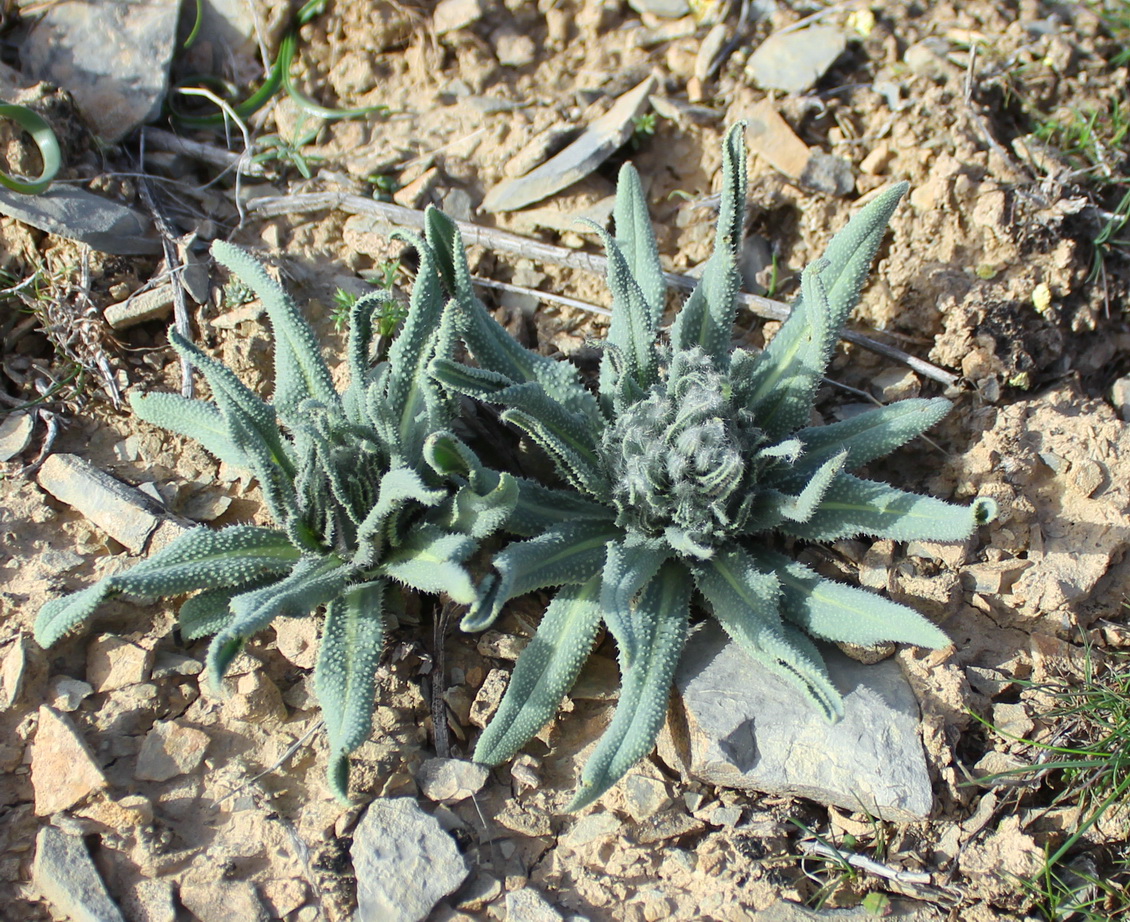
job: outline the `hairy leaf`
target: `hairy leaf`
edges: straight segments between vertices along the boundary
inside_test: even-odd
[[[591,804],[626,774],[630,768],[651,751],[665,719],[672,680],[686,639],[688,625],[691,581],[685,567],[670,560],[642,591],[634,615],[637,655],[630,664],[621,656],[622,689],[613,719],[584,768],[578,790],[568,808],[574,811]]]
[[[423,525],[414,529],[401,545],[387,554],[380,568],[383,574],[419,591],[438,594],[443,592],[458,604],[470,604],[475,598],[475,589],[467,570],[461,565],[475,549],[477,543],[466,535],[449,533],[431,525]]]
[[[556,712],[564,695],[568,692],[592,650],[601,618],[601,607],[598,601],[601,577],[598,573],[582,584],[563,587],[549,605],[534,637],[519,656],[501,704],[477,743],[473,758],[476,762],[495,765],[511,757],[549,721]]]
[[[351,572],[344,562],[333,556],[301,558],[286,577],[269,585],[237,595],[231,601],[232,619],[214,638],[208,651],[208,665],[213,686],[218,688],[231,661],[237,656],[246,640],[280,616],[297,617],[306,616],[342,593]]]
[[[639,175],[632,163],[625,163],[621,168],[618,178],[614,213],[616,245],[622,253],[631,276],[635,281],[648,307],[650,329],[656,330],[662,318],[665,303],[666,285],[658,254],[658,249]]]
[[[215,240],[211,250],[216,259],[252,288],[262,301],[271,323],[275,339],[275,387],[274,402],[283,413],[295,412],[304,399],[312,398],[325,405],[332,406],[338,404],[339,396],[333,385],[332,377],[322,358],[317,340],[289,294],[269,275],[261,264],[240,248],[221,240]]]
[[[210,453],[218,459],[234,466],[250,470],[251,464],[246,455],[231,439],[229,429],[219,408],[214,404],[200,400],[191,400],[178,394],[166,393],[137,394],[130,393],[130,406],[138,417],[150,423],[196,440]]]
[[[902,491],[884,484],[840,473],[825,493],[817,509],[807,521],[782,523],[781,531],[807,540],[826,541],[849,536],[868,535],[903,541],[912,540],[954,541],[966,539],[977,526],[995,518],[995,505],[991,499],[978,499],[969,507],[958,506],[930,497]]]
[[[581,521],[560,524],[534,538],[511,544],[494,558],[493,565],[496,572],[481,581],[477,597],[461,624],[462,630],[470,632],[483,630],[495,620],[508,600],[522,594],[550,586],[584,583],[602,570],[605,560],[607,543],[622,536],[621,530],[611,523]]]
[[[234,526],[218,531],[201,527],[188,532],[128,571],[110,576],[85,590],[45,603],[37,618],[34,630],[36,641],[46,649],[68,631],[91,616],[104,600],[122,594],[138,597],[167,597],[218,586],[239,585],[265,574],[284,573],[294,566],[300,555],[280,531],[252,526]]]
[[[375,691],[375,674],[383,645],[385,622],[383,607],[385,584],[382,580],[353,585],[328,605],[314,674],[316,694],[323,713],[330,749],[328,773],[330,788],[339,801],[348,803],[348,755],[364,743],[371,733]]]
[[[630,534],[626,540],[609,543],[603,571],[600,603],[604,619],[620,645],[620,658],[625,669],[631,667],[640,651],[639,625],[633,605],[637,595],[643,587],[651,582],[665,562],[673,556],[671,549],[661,540],[646,541]]]

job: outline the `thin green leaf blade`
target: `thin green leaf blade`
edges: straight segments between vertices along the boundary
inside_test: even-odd
[[[659,259],[658,248],[639,175],[632,163],[625,163],[621,168],[618,178],[614,212],[615,240],[624,257],[628,270],[637,284],[648,307],[651,329],[657,329],[665,307],[666,283]]]

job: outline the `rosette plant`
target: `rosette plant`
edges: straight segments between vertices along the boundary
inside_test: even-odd
[[[505,408],[501,415],[549,453],[559,474],[580,496],[568,519],[499,552],[462,625],[469,632],[489,626],[510,598],[541,588],[559,586],[534,637],[516,663],[505,698],[477,744],[474,759],[494,765],[512,756],[551,718],[590,653],[602,621],[616,640],[623,687],[613,719],[587,762],[570,810],[592,803],[650,751],[665,718],[668,696],[696,602],[713,615],[745,652],[790,680],[832,721],[842,714],[842,701],[811,638],[867,645],[890,640],[937,648],[949,643],[942,631],[915,611],[875,594],[824,578],[779,550],[781,536],[815,542],[862,534],[894,539],[959,540],[994,514],[991,500],[960,507],[855,476],[849,471],[890,452],[938,421],[949,408],[945,399],[910,399],[826,426],[809,426],[815,393],[905,184],[879,194],[832,240],[824,256],[806,269],[789,318],[762,353],[732,348],[746,184],[744,126],[734,127],[723,144],[724,181],[714,253],[667,335],[659,329],[667,292],[638,174],[627,164],[618,178],[614,238],[604,232],[613,309],[594,396],[564,363],[550,376],[543,362],[511,340],[473,296],[456,234],[446,272],[455,273],[459,332],[478,365],[472,368],[439,354],[430,365],[436,377],[453,390]]]
[[[474,601],[474,586],[464,564],[483,538],[508,520],[518,499],[518,483],[511,475],[486,469],[452,430],[456,405],[427,372],[428,363],[455,343],[433,249],[426,240],[411,238],[422,257],[407,316],[384,361],[374,362],[375,315],[385,312],[389,295],[381,291],[361,298],[352,308],[347,354],[350,381],[343,393],[337,391],[314,336],[295,303],[251,256],[230,244],[215,242],[212,253],[256,292],[264,304],[275,338],[275,386],[271,403],[257,396],[231,370],[170,330],[171,344],[203,373],[213,393],[211,402],[156,392],[132,400],[140,418],[198,440],[213,456],[254,473],[275,528],[250,525],[192,529],[134,568],[43,606],[35,626],[35,637],[45,648],[92,615],[104,600],[119,595],[146,598],[175,596],[202,589],[179,608],[179,627],[186,640],[214,634],[207,660],[215,684],[249,637],[279,618],[306,617],[325,607],[314,679],[330,746],[329,783],[336,796],[347,800],[348,754],[369,738],[375,691],[375,673],[396,584],[425,593],[445,593],[460,604]]]

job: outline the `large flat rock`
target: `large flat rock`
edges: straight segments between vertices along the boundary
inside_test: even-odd
[[[690,637],[675,681],[682,698],[683,714],[674,713],[660,741],[660,754],[667,762],[699,780],[725,787],[799,796],[854,811],[863,810],[886,819],[911,821],[925,818],[932,808],[932,790],[918,731],[918,705],[911,688],[893,659],[865,667],[833,649],[825,649],[830,676],[844,697],[845,717],[838,723],[828,724],[798,689],[746,656],[713,621]]]

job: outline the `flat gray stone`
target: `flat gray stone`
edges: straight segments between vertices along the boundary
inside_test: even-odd
[[[646,13],[662,18],[678,18],[691,14],[689,0],[628,0],[628,4],[632,9],[641,14]]]
[[[125,922],[124,917],[112,900],[82,840],[64,833],[52,826],[42,826],[36,838],[36,852],[32,873],[33,881],[41,893],[61,915],[75,922]]]
[[[800,30],[772,33],[753,53],[746,64],[746,74],[764,89],[799,94],[811,89],[846,48],[846,37],[838,27],[825,25],[815,25]]]
[[[73,454],[52,454],[42,465],[37,477],[39,485],[58,500],[72,506],[109,535],[136,554],[143,552],[159,527],[166,525],[184,530],[151,499],[140,491],[118,480]]]
[[[855,190],[855,179],[851,164],[847,161],[819,150],[813,150],[799,178],[801,184],[817,191],[836,196],[846,196]]]
[[[358,886],[358,905],[354,922],[422,922],[442,898],[454,892],[468,876],[469,866],[453,840],[436,819],[423,811],[413,798],[383,798],[372,802],[355,829],[351,853]]]
[[[84,243],[99,251],[115,255],[151,255],[161,252],[161,243],[154,235],[150,219],[120,203],[80,188],[57,184],[38,196],[23,195],[0,187],[0,213],[46,232]]]
[[[4,417],[0,422],[0,462],[6,462],[17,456],[27,448],[31,441],[34,430],[34,417],[31,413],[14,412]]]
[[[844,696],[845,717],[830,725],[797,688],[747,657],[714,621],[691,637],[675,679],[686,713],[687,739],[672,742],[668,733],[661,738],[663,758],[699,780],[731,788],[802,797],[854,811],[864,809],[885,819],[911,821],[927,818],[932,806],[932,790],[918,731],[918,704],[911,688],[893,659],[865,667],[831,648],[824,651],[832,681]]]
[[[100,0],[95,4],[84,0],[65,0],[48,8],[20,50],[25,71],[68,90],[102,139],[114,143],[159,114],[168,86],[168,69],[173,55],[180,0],[149,0],[143,3],[127,0]]]
[[[634,129],[634,120],[648,107],[648,98],[656,88],[656,77],[650,76],[619,98],[609,111],[592,122],[575,141],[547,161],[523,176],[503,181],[491,189],[484,199],[480,209],[487,212],[515,211],[542,200],[587,176],[628,140]]]

